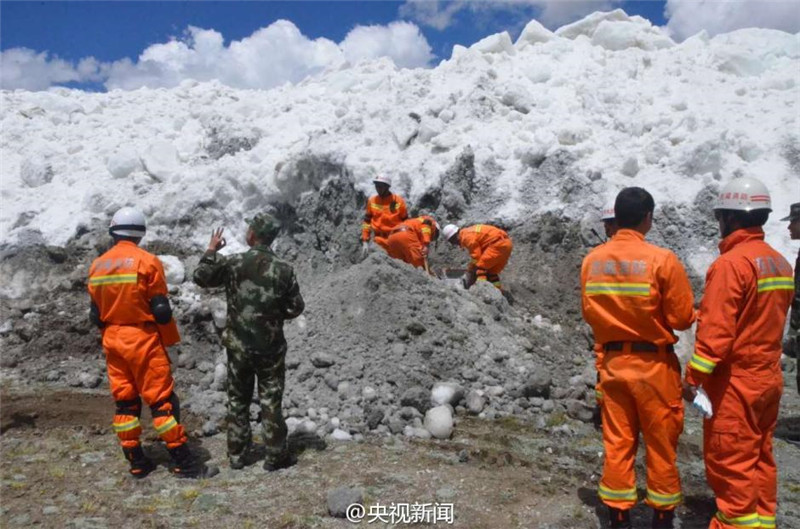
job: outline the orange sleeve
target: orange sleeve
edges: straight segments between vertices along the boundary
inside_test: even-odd
[[[686,330],[695,322],[696,316],[694,308],[694,297],[690,282],[683,266],[674,253],[669,252],[662,267],[658,278],[662,299],[662,311],[670,328],[676,330]]]
[[[362,223],[362,229],[361,240],[365,242],[369,241],[370,235],[372,215],[371,212],[370,207],[372,199],[371,198],[367,200],[365,211],[364,219]]]
[[[713,263],[707,274],[704,294],[700,306],[696,338],[695,351],[687,366],[685,379],[691,384],[696,386],[700,385],[712,374],[718,363],[724,360],[730,354],[736,335],[737,315],[745,297],[745,282],[731,261]]]
[[[153,258],[147,263],[148,269],[145,278],[148,283],[147,294],[148,301],[158,295],[167,296],[168,292],[163,265],[159,259],[155,256],[150,256]],[[164,347],[168,347],[176,344],[180,342],[180,336],[174,316],[167,324],[157,324],[159,334]]]
[[[471,258],[470,262],[468,266],[468,270],[474,270],[478,261],[479,261],[482,254],[481,248],[478,239],[478,233],[461,230],[459,238],[459,242],[461,246],[468,250]]]
[[[396,199],[399,204],[399,217],[401,221],[408,219],[408,216],[406,204],[403,198],[395,194]]]

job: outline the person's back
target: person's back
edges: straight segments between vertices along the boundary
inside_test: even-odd
[[[165,442],[173,461],[172,472],[181,477],[197,478],[212,476],[217,470],[205,465],[188,450],[186,432],[180,423],[179,400],[175,393],[169,360],[165,348],[178,342],[180,338],[167,296],[167,287],[162,264],[157,257],[137,247],[146,230],[144,216],[133,208],[121,208],[113,217],[109,231],[116,244],[92,263],[89,274],[88,288],[91,299],[90,318],[102,331],[102,340],[111,392],[116,404],[113,426],[130,465],[130,473],[137,478],[146,477],[156,465],[144,455],[140,442],[141,426],[139,421],[143,399],[150,407],[155,430]]]
[[[216,268],[198,267],[194,277],[197,284],[204,287],[225,286],[227,305],[227,319],[225,339],[226,346],[234,339],[249,348],[260,349],[268,348],[283,337],[283,321],[299,316],[304,307],[292,266],[278,259],[268,246],[257,245],[243,253],[225,258],[223,263],[216,263]]]
[[[249,221],[249,227],[246,238],[250,249],[243,253],[228,257],[219,257],[216,252],[225,245],[221,228],[215,231],[207,249],[194,273],[194,282],[202,287],[225,286],[228,306],[227,323],[223,341],[228,355],[228,453],[232,469],[242,469],[250,455],[251,435],[249,410],[256,378],[261,409],[261,419],[267,454],[263,468],[270,471],[289,466],[296,461],[288,452],[286,424],[281,409],[285,378],[285,358],[287,346],[283,331],[284,320],[298,317],[305,307],[292,266],[279,260],[269,247],[280,229],[279,222],[270,215],[262,214]]]
[[[630,528],[630,510],[638,500],[634,470],[634,463],[639,434],[643,436],[646,448],[647,492],[645,502],[653,508],[653,528],[673,528],[674,508],[683,500],[676,462],[677,442],[683,426],[683,406],[681,400],[680,366],[672,346],[678,340],[672,331],[687,329],[694,321],[693,294],[685,271],[675,255],[669,251],[645,242],[644,237],[651,227],[654,204],[651,194],[640,188],[626,188],[619,193],[615,205],[619,229],[609,241],[590,252],[583,261],[581,273],[583,315],[595,334],[599,382],[597,387],[602,416],[605,457],[603,475],[598,486],[598,495],[609,508],[610,528]]]

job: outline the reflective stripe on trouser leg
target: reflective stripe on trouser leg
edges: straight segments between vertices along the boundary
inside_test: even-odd
[[[761,527],[758,513],[753,513],[735,517],[725,515],[718,510],[709,527],[712,528],[734,528],[738,529],[743,528],[757,528]]]
[[[114,416],[112,426],[121,443],[124,448],[133,448],[139,445],[139,438],[142,431],[139,418],[135,416],[126,414],[118,414]]]
[[[601,378],[600,389],[603,393],[603,405],[601,409],[603,425],[603,441],[605,453],[603,475],[598,488],[598,494],[603,503],[610,507],[623,510],[631,509],[637,502],[637,494],[635,483],[634,465],[639,436],[639,419],[636,412],[636,404],[624,380],[619,380],[604,372]]]
[[[495,274],[487,274],[487,275],[486,279],[494,285],[497,289],[502,290],[502,286],[499,275]]]
[[[165,443],[168,449],[174,448],[184,444],[187,440],[185,430],[173,414],[172,409],[172,400],[168,398],[151,406],[151,411],[154,427],[157,433]]]
[[[760,528],[765,529],[771,529],[776,527],[776,515],[768,515],[759,513]]]

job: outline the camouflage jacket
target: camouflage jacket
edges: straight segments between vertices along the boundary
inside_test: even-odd
[[[208,251],[202,257],[193,277],[195,283],[204,288],[225,286],[227,301],[227,323],[223,341],[225,347],[237,347],[241,349],[262,351],[273,347],[275,343],[283,341],[283,320],[295,318],[301,314],[305,305],[292,267],[276,257],[269,247],[257,245],[246,252],[227,257]]]

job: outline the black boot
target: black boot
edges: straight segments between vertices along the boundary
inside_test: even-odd
[[[612,529],[632,529],[630,518],[630,510],[622,510],[609,507],[609,519],[610,523],[609,527]]]
[[[191,452],[186,444],[168,450],[172,459],[171,472],[177,477],[194,479],[212,477],[218,473],[218,468],[211,466],[207,466],[197,457]]]
[[[268,456],[265,460],[263,467],[265,471],[271,472],[290,467],[297,463],[297,458],[292,453],[286,452],[274,459]]]
[[[145,477],[157,467],[148,457],[146,457],[140,445],[137,446],[130,448],[123,447],[123,452],[130,465],[129,473],[136,479],[140,479]]]
[[[662,510],[654,509],[653,513],[652,524],[652,529],[673,529],[674,510]]]

